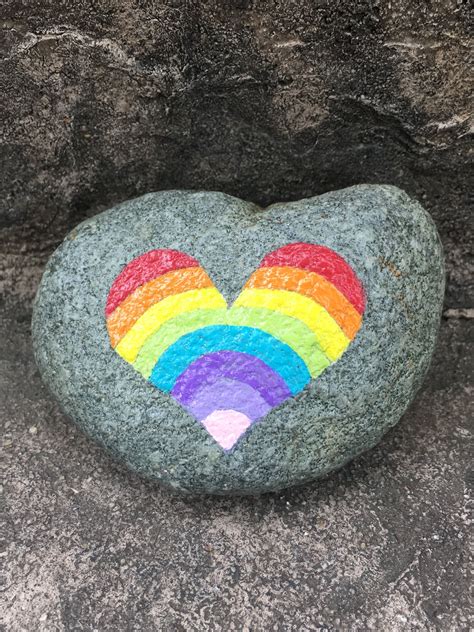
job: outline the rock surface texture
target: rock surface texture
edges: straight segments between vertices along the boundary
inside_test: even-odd
[[[41,373],[67,414],[89,434],[136,471],[184,492],[251,493],[274,490],[322,476],[372,446],[397,422],[413,398],[428,367],[440,319],[444,288],[444,265],[437,230],[426,212],[396,187],[360,186],[298,202],[274,205],[264,210],[224,194],[174,191],[146,195],[92,218],[74,229],[49,261],[39,291],[33,318],[33,339]]]

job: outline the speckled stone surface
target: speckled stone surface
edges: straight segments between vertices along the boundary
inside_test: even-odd
[[[34,308],[33,333],[36,358],[43,378],[67,414],[87,433],[135,471],[181,491],[220,493],[257,493],[309,481],[339,467],[359,453],[372,447],[405,411],[421,383],[430,360],[438,328],[444,288],[444,270],[441,248],[433,222],[420,206],[395,187],[365,185],[263,209],[220,193],[166,192],[146,195],[92,218],[72,231],[51,259],[43,278]],[[173,398],[155,388],[111,349],[104,318],[104,306],[113,281],[126,264],[139,255],[155,248],[174,248],[196,257],[230,305],[265,254],[283,245],[299,241],[325,245],[345,257],[361,280],[368,298],[362,326],[344,355],[297,395],[269,413],[243,437],[232,452],[227,454]]]

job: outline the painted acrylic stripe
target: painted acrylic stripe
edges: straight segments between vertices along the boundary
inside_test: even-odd
[[[161,327],[167,321],[184,312],[192,312],[201,308],[226,308],[226,302],[220,293],[214,288],[205,288],[203,289],[193,290],[176,295],[169,296],[151,307],[140,317],[119,343],[116,348],[117,353],[127,361],[133,363],[137,356],[139,351],[146,339]]]
[[[178,378],[171,393],[176,400],[185,405],[194,398],[203,381],[209,385],[213,385],[218,380],[224,378],[248,385],[258,392],[271,407],[277,406],[290,397],[291,393],[280,375],[274,372],[269,366],[253,355],[232,351],[221,351],[201,356],[190,365],[186,369]]]
[[[107,318],[124,299],[138,287],[159,276],[173,270],[192,267],[199,267],[199,262],[191,256],[176,250],[168,249],[159,249],[150,251],[132,260],[120,273],[116,278],[109,292],[106,304],[105,311]]]
[[[228,308],[212,309],[203,308],[192,312],[180,314],[162,325],[159,329],[146,340],[139,352],[134,364],[134,368],[148,380],[154,367],[164,352],[181,338],[185,335],[211,325],[220,324],[227,324],[226,314]]]
[[[114,348],[137,320],[154,304],[169,296],[196,289],[200,289],[214,286],[207,273],[201,268],[194,267],[175,270],[161,275],[139,287],[126,298],[112,313],[107,320],[107,327],[112,345]]]
[[[296,292],[314,300],[327,310],[348,337],[352,339],[360,327],[362,318],[359,313],[345,296],[331,283],[319,274],[301,269],[281,266],[282,267],[259,268],[251,276],[244,288],[251,288],[283,290]]]
[[[304,361],[310,373],[313,377],[317,376],[330,364],[330,360],[323,352],[313,331],[299,320],[271,310],[242,307],[233,307],[229,310],[223,309],[200,309],[190,313],[182,314],[163,324],[161,328],[146,340],[134,364],[134,368],[148,379],[154,366],[164,352],[180,338],[203,327],[214,325],[227,325],[249,327],[257,327],[291,347]]]
[[[261,396],[259,392],[247,384],[234,380],[221,377],[211,384],[204,380],[196,391],[193,399],[189,402],[183,405],[189,413],[193,415],[196,419],[201,420],[205,418],[216,410],[229,409],[245,414],[252,421],[253,421],[267,414],[273,407]]]
[[[267,333],[255,328],[218,325],[203,328],[183,336],[163,353],[153,369],[150,380],[156,387],[167,392],[173,389],[176,381],[186,368],[202,355],[219,351],[240,351],[256,356],[282,377],[293,395],[301,391],[310,379],[309,373],[302,359],[288,346]]]
[[[227,452],[233,447],[238,440],[252,424],[251,420],[244,414],[233,410],[226,409],[224,410],[217,410],[212,413],[205,419],[201,421],[202,424],[207,431],[223,449]]]
[[[321,275],[334,285],[353,305],[359,313],[363,313],[365,306],[365,295],[362,285],[351,267],[344,259],[328,247],[304,243],[293,243],[282,247],[265,256],[259,267],[270,267],[279,266],[300,268]]]
[[[344,352],[350,341],[327,311],[313,300],[294,292],[290,292],[283,290],[251,289],[245,289],[240,295],[234,304],[238,306],[265,308],[278,312],[299,320],[305,324],[313,331],[321,348],[330,360],[334,361]]]
[[[227,322],[235,326],[256,327],[287,344],[302,358],[312,377],[319,375],[330,364],[330,360],[322,348],[315,333],[302,321],[272,309],[256,307],[238,306],[234,303],[233,307],[228,311]]]

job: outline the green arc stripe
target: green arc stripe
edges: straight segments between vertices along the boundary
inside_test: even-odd
[[[228,312],[228,324],[240,326],[256,327],[285,343],[293,349],[302,359],[305,363],[311,376],[314,377],[321,373],[331,362],[322,349],[315,334],[308,326],[298,319],[267,308],[233,307]]]
[[[148,380],[156,363],[164,352],[181,337],[200,328],[212,325],[228,325],[253,327],[261,330],[271,335],[290,346],[304,361],[312,378],[319,375],[331,362],[322,350],[314,333],[303,323],[297,319],[266,308],[234,307],[228,309],[200,309],[179,315],[165,323],[145,341],[133,365],[135,369]]]

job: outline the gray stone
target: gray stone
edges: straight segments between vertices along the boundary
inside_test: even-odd
[[[421,207],[393,186],[360,186],[289,204],[276,204],[262,212],[256,206],[219,193],[165,192],[146,195],[88,220],[73,231],[52,257],[43,278],[34,310],[33,335],[37,361],[44,379],[64,410],[81,428],[134,470],[182,492],[249,493],[278,489],[322,476],[377,443],[383,433],[396,423],[413,398],[428,367],[438,328],[444,288],[444,270],[440,243],[433,222]],[[349,261],[364,285],[368,303],[361,328],[343,356],[297,395],[270,412],[239,440],[232,452],[226,453],[174,399],[151,385],[111,349],[104,320],[104,307],[110,286],[123,267],[135,257],[154,248],[174,248],[197,257],[230,305],[265,254],[285,244],[299,241],[322,244],[333,249]]]

